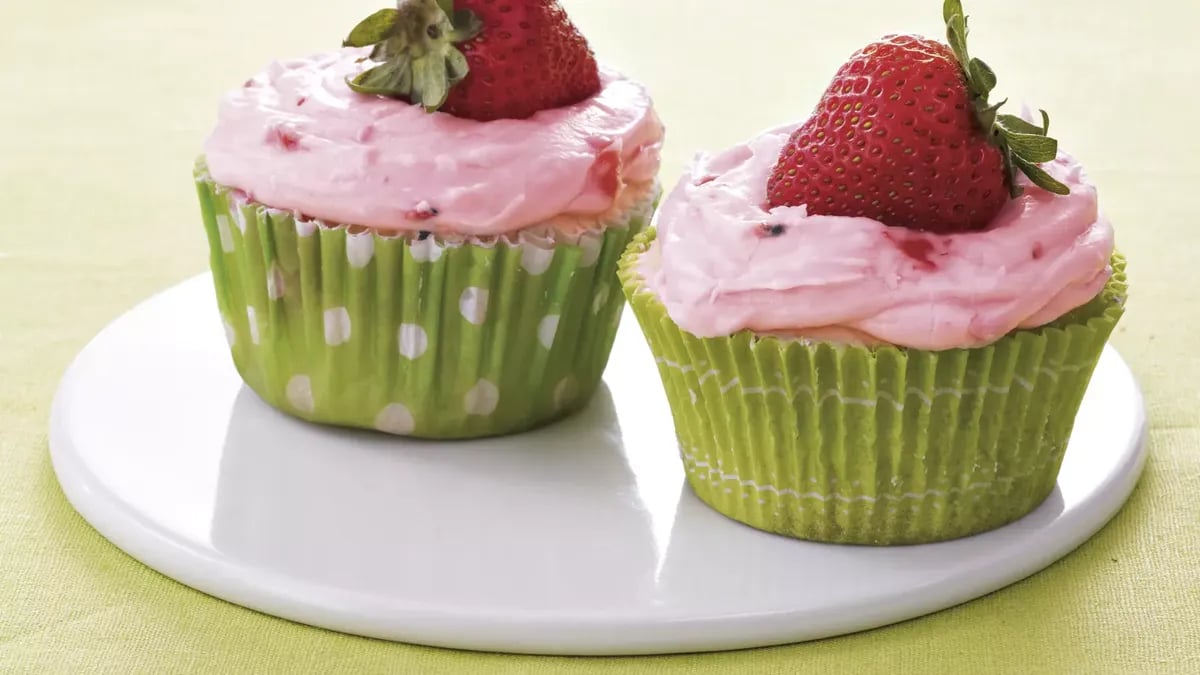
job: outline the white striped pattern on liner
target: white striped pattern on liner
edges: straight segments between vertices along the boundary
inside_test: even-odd
[[[656,363],[668,366],[668,367],[679,371],[684,374],[695,371],[697,367],[702,368],[708,365],[708,361],[700,361],[694,366],[681,364],[662,357],[655,358]]]
[[[1044,466],[1025,475],[1000,478],[987,482],[977,482],[964,487],[953,487],[946,490],[931,489],[920,493],[886,494],[876,497],[869,495],[859,495],[849,496],[838,493],[825,494],[813,491],[804,493],[788,488],[780,489],[772,485],[760,485],[755,481],[741,478],[737,474],[725,473],[706,462],[697,460],[694,454],[682,452],[685,464],[691,464],[687,471],[704,470],[707,478],[717,477],[722,481],[731,481],[760,492],[769,492],[779,496],[790,496],[800,499],[814,499],[822,502],[835,501],[847,503],[860,502],[875,503],[880,500],[891,501],[918,500],[933,496],[944,497],[954,494],[969,493],[1005,485],[1034,473],[1038,473]]]
[[[787,390],[782,387],[747,387],[742,390],[743,395],[761,395],[776,394],[787,397],[788,393]]]
[[[986,385],[976,389],[940,388],[934,390],[932,397],[928,395],[922,390],[912,387],[905,389],[905,396],[913,396],[921,400],[925,406],[932,406],[932,400],[942,396],[953,396],[961,400],[964,396],[985,393],[1008,394],[1012,388]],[[820,405],[831,398],[835,398],[845,405],[858,405],[868,407],[877,407],[878,400],[847,397],[835,388],[824,392],[819,397],[813,388],[806,386],[794,387],[793,403],[802,393],[816,399],[816,404]],[[743,387],[741,393],[745,395],[764,395],[775,394],[787,397],[788,391],[782,387]],[[679,364],[663,358],[658,358],[655,362],[680,371],[684,374],[695,371],[696,367]],[[879,400],[886,400],[898,411],[904,410],[904,402],[886,392],[878,392]],[[1012,381],[1027,391],[1033,391],[1034,385],[1024,378],[1014,375]],[[724,394],[740,385],[740,379],[736,377],[720,387],[720,393]],[[710,369],[699,376],[698,385],[711,377],[720,376],[718,370]],[[697,392],[689,390],[694,402],[698,397]],[[707,362],[700,362],[699,367],[707,366]]]
[[[1057,381],[1059,374],[1079,372],[1091,366],[1086,364],[1068,366],[1062,365],[1058,366],[1057,370],[1046,366],[1039,367],[1038,372],[1045,375],[1051,379]]]
[[[679,371],[684,374],[691,372],[699,372],[697,368],[703,368],[708,365],[708,361],[700,361],[695,366],[680,364],[661,357],[656,359],[656,363],[664,365],[668,367]],[[700,374],[698,381],[701,384],[711,377],[720,375],[714,368]]]

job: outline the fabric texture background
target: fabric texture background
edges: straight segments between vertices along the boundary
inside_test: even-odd
[[[227,6],[196,0],[54,3],[0,2],[0,187],[7,222],[0,229],[0,673],[412,672],[417,673],[896,673],[901,672],[1200,673],[1200,474],[1200,274],[1195,199],[1200,136],[1176,130],[1200,116],[1199,67],[1192,33],[1200,21],[1200,4],[1173,0],[1149,6],[1070,0],[967,1],[972,20],[972,50],[997,70],[1000,94],[1051,111],[1054,135],[1089,168],[1128,260],[1133,296],[1113,341],[1131,364],[1147,397],[1151,456],[1143,480],[1124,511],[1093,539],[1061,562],[1025,581],[952,610],[867,633],[794,646],[720,654],[640,658],[567,659],[464,653],[356,638],[271,618],[203,595],[151,571],[103,540],[67,505],[47,458],[47,420],[56,382],[75,353],[108,321],[146,296],[205,269],[207,254],[191,177],[192,160],[214,119],[218,97],[275,58],[334,48],[357,20],[389,2],[302,3],[262,0]],[[567,7],[603,58],[649,85],[670,131],[663,178],[668,186],[696,150],[722,147],[809,112],[842,60],[870,40],[890,32],[940,33],[937,0],[676,1],[566,0]]]

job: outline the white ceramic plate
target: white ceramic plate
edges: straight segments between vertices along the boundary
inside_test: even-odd
[[[153,298],[112,323],[81,353],[65,377],[53,407],[51,437],[53,463],[69,500],[104,536],[136,558],[183,583],[228,601],[300,622],[366,636],[467,649],[560,654],[630,654],[731,649],[801,641],[862,630],[922,615],[981,596],[1036,572],[1077,547],[1115,515],[1137,481],[1143,464],[1145,420],[1141,395],[1128,368],[1113,349],[1106,350],[1083,406],[1055,493],[1028,518],[986,535],[935,545],[888,548],[833,546],[789,540],[744,527],[709,510],[686,489],[667,406],[652,359],[631,319],[622,328],[603,389],[590,408],[573,418],[533,433],[491,441],[430,443],[308,425],[275,412],[240,384],[227,351],[208,276],[204,274]]]

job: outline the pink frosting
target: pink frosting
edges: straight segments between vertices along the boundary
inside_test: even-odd
[[[332,222],[361,225],[389,231],[430,230],[480,236],[501,235],[560,217],[604,219],[635,201],[626,192],[647,192],[657,174],[664,131],[645,89],[611,70],[601,69],[602,90],[595,96],[574,106],[540,112],[528,120],[505,120],[483,123],[440,113],[431,114],[401,101],[357,94],[348,88],[344,78],[372,65],[356,62],[370,50],[348,48],[308,58],[275,63],[222,100],[218,123],[203,148],[209,170],[215,182],[243,190],[259,202]]]
[[[803,206],[765,210],[767,178],[795,125],[773,130],[711,158],[702,156],[664,202],[658,218],[658,239],[641,264],[648,287],[662,300],[674,322],[687,331],[702,337],[726,336],[741,330],[936,350],[986,345],[1015,329],[1044,325],[1097,296],[1111,275],[1110,260],[1114,245],[1112,225],[1098,210],[1097,192],[1075,160],[1064,154],[1042,168],[1071,188],[1071,195],[1059,197],[1027,184],[1024,195],[1008,203],[987,231],[952,235],[935,235],[886,226],[869,218],[809,216]]]

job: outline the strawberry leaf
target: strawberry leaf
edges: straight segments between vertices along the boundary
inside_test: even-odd
[[[1015,155],[1031,163],[1039,163],[1051,161],[1057,156],[1057,140],[1037,134],[1014,133],[1010,132],[1005,134],[1006,140]]]
[[[343,42],[343,47],[364,47],[386,40],[396,28],[399,12],[395,9],[384,9],[376,12],[362,21],[354,28]]]
[[[460,10],[452,14],[455,28],[447,37],[453,42],[465,42],[477,36],[482,30],[484,26],[482,21],[475,13],[468,10]]]
[[[349,82],[351,88],[360,93],[378,95],[386,95],[386,92],[398,89],[406,89],[411,87],[411,70],[401,58],[396,60],[370,69],[361,73]]]
[[[1012,151],[1007,145],[1001,146],[1004,157],[1004,165],[1011,198],[1015,199],[1023,194],[1023,187],[1017,182],[1017,171],[1018,171]]]
[[[969,61],[968,70],[971,80],[975,86],[980,96],[986,97],[995,87],[997,83],[997,78],[994,72],[987,64],[977,58],[973,58]]]
[[[1017,171],[1024,173],[1034,184],[1056,194],[1068,194],[1070,189],[1036,165],[1056,159],[1058,150],[1057,140],[1049,137],[1049,115],[1042,109],[1042,127],[1018,117],[997,112],[1008,100],[993,105],[988,102],[988,97],[997,84],[997,77],[990,67],[979,58],[970,58],[966,42],[968,27],[961,0],[944,0],[943,15],[947,28],[947,41],[958,60],[971,97],[977,120],[990,142],[1002,151],[1010,194],[1015,198],[1022,193],[1017,181]]]
[[[961,63],[965,64],[969,62],[969,54],[966,47],[967,29],[966,18],[960,14],[955,14],[949,20],[947,24],[947,39],[951,48]]]
[[[1005,131],[1016,133],[1045,135],[1043,128],[1031,123],[1020,117],[1009,114],[1003,114],[997,116],[997,124],[1001,125]]]
[[[961,0],[945,0],[943,7],[943,18],[946,23],[950,23],[951,18],[955,15],[966,16],[962,5]]]
[[[446,54],[446,64],[447,74],[450,82],[456,83],[461,81],[465,78],[469,71],[469,65],[465,56],[459,50],[452,50]]]
[[[373,45],[370,58],[379,64],[347,80],[348,87],[359,93],[397,98],[421,105],[430,113],[439,109],[447,100],[451,88],[463,80],[470,72],[466,57],[455,45],[474,38],[484,27],[475,13],[466,10],[454,11],[453,0],[400,0],[396,9],[378,11],[358,24],[345,42],[345,46],[363,47]]]
[[[413,60],[413,66],[412,70],[413,84],[411,95],[414,103],[418,101],[429,111],[435,110],[443,104],[448,96],[450,87],[446,60],[433,58],[419,58]]]
[[[1019,157],[1014,157],[1013,160],[1017,167],[1036,185],[1045,190],[1058,195],[1065,195],[1070,194],[1070,190],[1068,186],[1056,180],[1041,168]]]
[[[977,99],[975,103],[977,107],[977,117],[980,123],[981,129],[1004,132],[996,128],[996,121],[998,112],[1001,107],[1007,103],[1007,99],[993,105],[987,106],[987,99],[981,100]],[[978,106],[985,106],[981,110]]]

